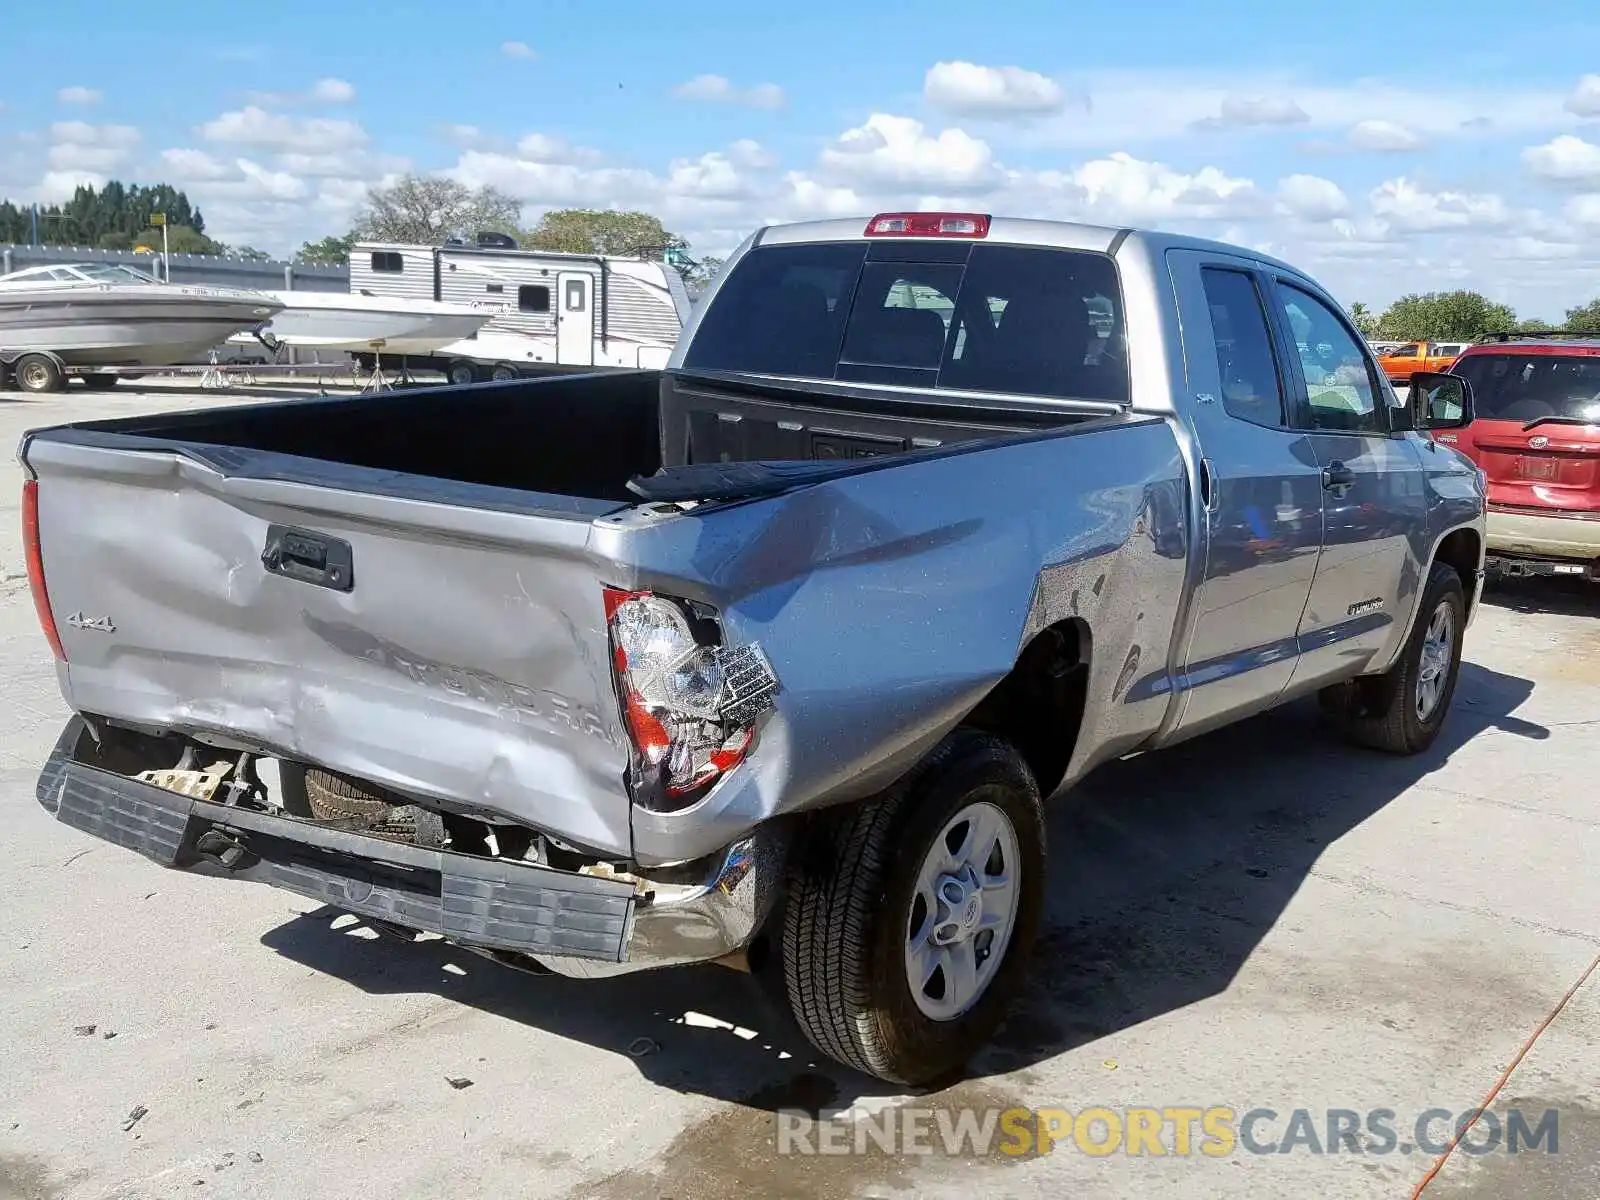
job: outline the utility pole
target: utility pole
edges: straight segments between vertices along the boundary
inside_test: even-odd
[[[150,218],[151,224],[160,227],[162,234],[162,272],[165,282],[170,283],[170,260],[168,250],[168,234],[166,217],[164,213],[153,213]]]

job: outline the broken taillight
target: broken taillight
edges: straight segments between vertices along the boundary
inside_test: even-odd
[[[720,625],[713,611],[650,592],[606,588],[605,609],[618,694],[633,749],[635,798],[647,807],[675,807],[687,803],[746,757],[753,745],[757,720],[773,706],[779,682],[757,643],[731,647],[723,644]]]
[[[55,657],[62,661],[67,661],[48,596],[44,573],[40,536],[37,480],[29,479],[24,482],[22,505],[22,521],[27,573],[38,620]]]

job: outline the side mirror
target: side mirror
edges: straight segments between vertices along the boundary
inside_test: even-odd
[[[1474,406],[1471,386],[1465,378],[1445,373],[1426,372],[1412,375],[1410,392],[1410,413],[1414,429],[1421,430],[1459,429],[1471,424],[1474,418]]]

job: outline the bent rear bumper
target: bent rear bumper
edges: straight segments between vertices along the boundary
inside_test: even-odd
[[[777,828],[765,828],[714,856],[698,883],[655,885],[561,870],[535,864],[432,849],[181,794],[93,765],[94,741],[81,717],[71,719],[39,776],[35,796],[58,820],[111,843],[136,851],[165,867],[270,884],[335,907],[407,929],[435,933],[469,948],[526,954],[554,972],[587,977],[721,958],[745,948],[768,915],[782,882],[787,846]]]

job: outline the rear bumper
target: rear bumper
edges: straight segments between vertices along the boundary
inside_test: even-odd
[[[40,803],[64,823],[174,869],[263,883],[402,928],[438,934],[471,949],[526,954],[556,974],[595,976],[722,958],[745,948],[769,913],[783,879],[787,846],[778,827],[766,827],[709,859],[703,878],[688,884],[653,885],[417,846],[269,813],[185,796],[91,764],[95,743],[81,718],[70,720],[40,775],[35,793]],[[218,848],[235,846],[242,852],[218,855]]]
[[[1490,559],[1507,555],[1533,559],[1567,560],[1577,563],[1600,561],[1600,521],[1552,514],[1547,515],[1490,508],[1487,517],[1487,544]]]

